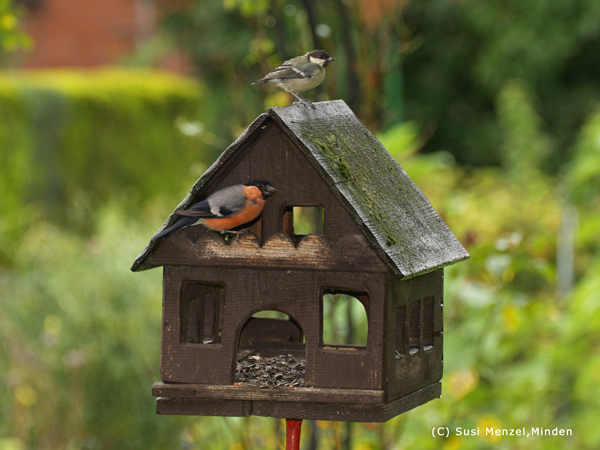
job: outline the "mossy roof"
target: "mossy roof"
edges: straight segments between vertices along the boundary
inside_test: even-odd
[[[391,156],[379,141],[358,119],[344,101],[318,102],[316,109],[312,110],[303,106],[270,108],[269,114],[300,147],[308,151],[316,163],[316,168],[331,188],[337,190],[345,198],[346,208],[367,237],[396,273],[404,277],[409,277],[428,272],[469,257],[466,251],[433,208],[428,200],[403,169]]]
[[[316,103],[314,109],[302,104],[271,108],[256,119],[242,135],[233,143],[198,181],[179,207],[186,207],[205,183],[260,126],[265,120],[272,119],[305,155],[312,166],[321,176],[338,198],[380,256],[395,274],[402,277],[413,277],[470,257],[466,251],[433,208],[428,200],[372,133],[363,125],[343,100]],[[132,271],[150,268],[143,263],[153,250],[151,242],[133,264]],[[172,215],[163,226],[168,226],[176,218]]]

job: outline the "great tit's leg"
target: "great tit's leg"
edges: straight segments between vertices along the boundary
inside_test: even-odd
[[[308,100],[303,98],[299,96],[295,93],[292,91],[288,91],[301,102],[306,105],[313,107],[311,108],[316,108],[314,104]]]

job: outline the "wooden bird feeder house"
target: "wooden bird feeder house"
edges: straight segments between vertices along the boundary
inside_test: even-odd
[[[197,182],[177,209],[185,208],[224,187],[257,179],[269,180],[279,192],[268,200],[261,216],[250,227],[250,232],[230,239],[199,226],[182,229],[149,244],[132,265],[133,272],[162,266],[164,271],[161,370],[162,381],[153,385],[158,414],[241,416],[255,415],[282,418],[377,422],[384,421],[441,395],[443,319],[443,267],[469,257],[467,253],[406,173],[342,101],[315,103],[315,110],[304,105],[272,108],[258,117]],[[344,294],[359,301],[366,313],[368,329],[365,345],[345,345],[324,343],[324,298],[331,294]],[[297,207],[319,208],[323,228],[321,234],[295,234],[293,214]],[[260,311],[278,311],[286,318],[261,316]],[[172,213],[162,228],[172,225],[178,217]],[[253,381],[252,371],[263,370]]]

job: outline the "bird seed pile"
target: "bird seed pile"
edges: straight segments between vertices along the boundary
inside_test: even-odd
[[[297,387],[304,386],[305,382],[305,359],[301,358],[297,358],[290,354],[269,357],[257,355],[250,355],[238,358],[237,363],[235,381],[236,385],[241,385],[254,386],[262,388],[291,387]]]

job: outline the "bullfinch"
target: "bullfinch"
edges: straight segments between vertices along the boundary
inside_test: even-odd
[[[229,232],[236,233],[229,230],[252,221],[260,215],[268,198],[274,195],[277,191],[268,181],[256,180],[247,183],[230,186],[217,191],[201,201],[193,204],[185,210],[176,210],[175,214],[182,217],[175,224],[155,234],[151,240],[156,240],[177,230],[185,227],[199,224],[211,230],[218,231],[222,233]]]
[[[313,50],[301,56],[296,57],[285,62],[268,73],[266,76],[251,84],[267,83],[265,82],[274,83],[280,88],[290,93],[303,103],[315,107],[311,102],[297,95],[297,93],[312,89],[321,84],[325,76],[325,69],[330,62],[336,60],[323,50]]]

